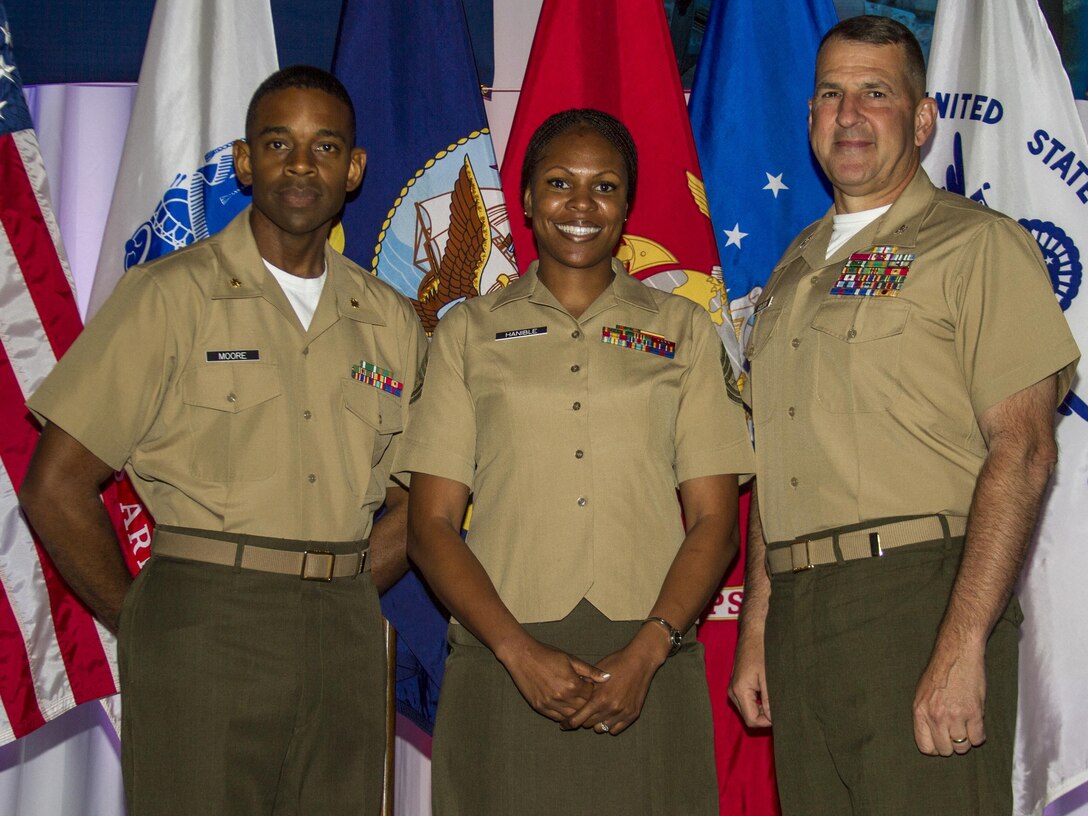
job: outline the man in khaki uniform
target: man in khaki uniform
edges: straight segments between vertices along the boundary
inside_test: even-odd
[[[299,65],[273,74],[256,90],[234,158],[239,181],[253,189],[253,205],[216,236],[129,272],[111,298],[28,404],[46,423],[21,495],[28,516],[66,579],[108,628],[118,633],[123,706],[122,762],[130,814],[375,814],[379,810],[384,740],[384,653],[377,593],[402,570],[405,491],[390,481],[391,463],[427,342],[408,301],[330,248],[326,239],[346,197],[361,181],[366,153],[354,147],[355,113],[341,83],[322,70]],[[100,483],[124,466],[158,524],[150,561],[132,584],[98,495]],[[384,502],[390,509],[377,526],[371,522]]]
[[[1015,720],[1019,607],[1011,596],[1055,459],[1054,410],[1069,385],[1079,353],[1058,308],[1037,248],[1028,233],[1001,214],[934,188],[919,164],[919,151],[935,127],[936,105],[923,95],[925,64],[910,31],[883,17],[844,20],[827,34],[819,50],[809,120],[811,145],[834,190],[833,211],[801,233],[779,262],[758,304],[748,349],[756,441],[758,502],[753,494],[746,596],[730,694],[750,726],[774,725],[776,762],[783,814],[995,814],[1011,812],[1011,762]]]

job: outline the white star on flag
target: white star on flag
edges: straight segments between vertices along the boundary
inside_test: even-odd
[[[0,121],[4,120],[3,110],[9,103],[6,101],[0,100]]]
[[[761,189],[767,190],[771,190],[775,198],[777,199],[778,193],[782,190],[790,189],[789,187],[783,183],[782,179],[783,173],[780,173],[776,176],[772,176],[769,172],[765,174],[769,183]]]
[[[733,245],[741,249],[741,239],[748,236],[748,234],[739,230],[739,222],[737,222],[732,230],[723,230],[724,234],[728,237],[726,247]]]
[[[10,27],[6,24],[2,25],[4,26],[0,26],[0,34],[2,34],[7,47],[12,47],[13,43]]]

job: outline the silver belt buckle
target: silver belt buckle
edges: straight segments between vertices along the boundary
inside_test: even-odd
[[[790,547],[792,570],[793,573],[798,573],[814,568],[809,550],[810,541],[806,539],[798,542],[794,542]],[[804,547],[804,564],[798,565],[796,556],[797,552],[796,548]]]
[[[335,564],[335,556],[329,551],[305,551],[299,577],[303,580],[331,582]],[[320,562],[322,558],[327,559],[327,567]]]

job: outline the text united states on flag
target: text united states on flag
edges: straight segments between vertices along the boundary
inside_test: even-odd
[[[16,497],[36,442],[39,431],[23,404],[82,329],[71,277],[48,196],[45,172],[13,57],[12,36],[4,9],[0,4],[0,340],[0,622],[0,745],[22,736],[78,704],[115,693],[114,641],[69,591],[22,517]]]

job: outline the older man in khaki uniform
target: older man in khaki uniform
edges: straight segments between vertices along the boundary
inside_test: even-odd
[[[883,17],[846,19],[827,34],[818,54],[809,121],[812,149],[834,188],[833,211],[801,233],[779,262],[758,304],[749,348],[759,494],[751,516],[748,584],[730,693],[750,726],[774,725],[776,765],[784,814],[998,814],[1011,812],[1011,760],[1015,721],[1019,606],[1010,599],[1055,459],[1054,409],[1068,388],[1079,353],[1061,315],[1033,239],[1009,218],[933,187],[919,164],[919,151],[934,129],[935,105],[925,96],[923,57],[910,31]]]
[[[130,814],[375,814],[379,810],[384,740],[384,653],[376,585],[389,584],[402,561],[405,491],[390,481],[391,463],[427,342],[408,301],[331,249],[326,240],[347,193],[360,184],[366,155],[354,146],[355,114],[343,86],[325,71],[299,66],[274,73],[256,92],[247,117],[247,140],[234,145],[240,183],[253,186],[253,205],[216,236],[132,271],[28,404],[46,423],[21,496],[30,519],[65,577],[106,626],[119,633],[123,717],[122,761]],[[132,584],[97,493],[100,482],[124,466],[158,523],[150,561]],[[381,575],[372,575],[370,553],[382,550]],[[391,510],[376,527],[372,516],[385,502]]]

